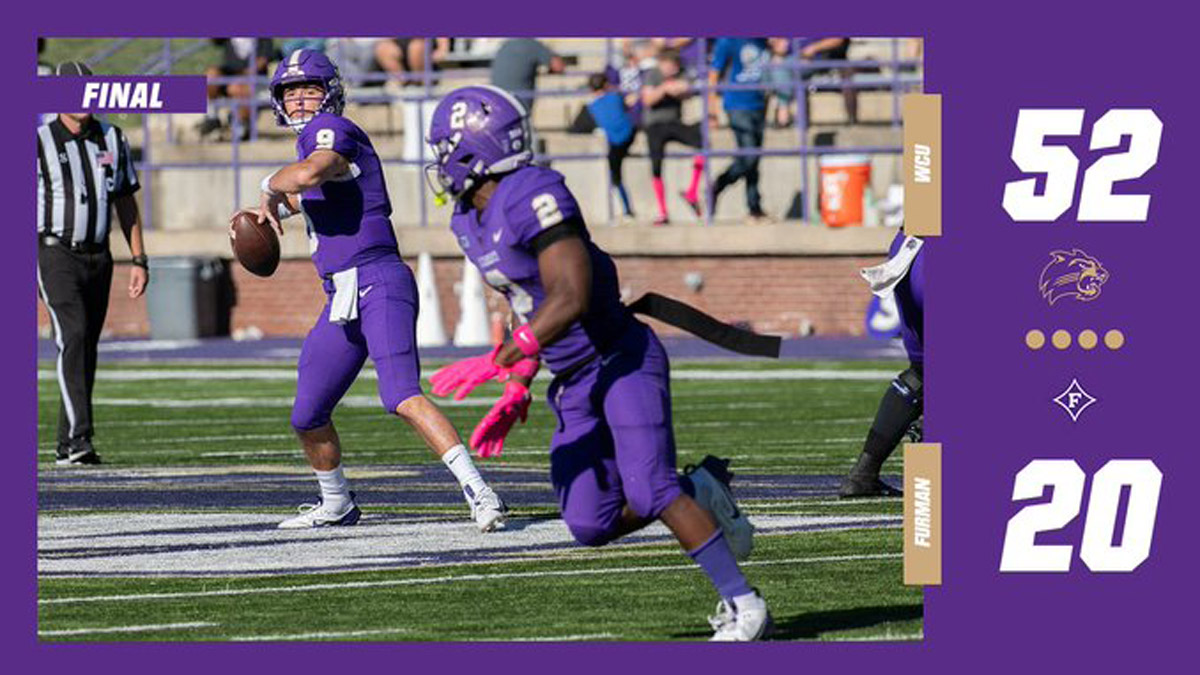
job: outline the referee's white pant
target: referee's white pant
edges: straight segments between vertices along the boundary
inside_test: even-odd
[[[113,272],[112,257],[106,246],[95,252],[72,251],[64,246],[39,243],[38,256],[38,278],[39,294],[49,314],[57,348],[56,372],[61,397],[57,439],[60,447],[75,445],[93,436],[92,394],[97,364],[97,346],[106,316]]]

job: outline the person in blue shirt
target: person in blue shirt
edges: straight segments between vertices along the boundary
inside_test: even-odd
[[[608,162],[611,184],[621,199],[624,215],[629,218],[634,216],[627,191],[623,183],[622,166],[636,135],[636,129],[627,109],[625,101],[617,86],[611,83],[606,73],[596,73],[589,77],[589,85],[594,97],[587,107],[597,126],[603,130],[608,144]]]
[[[715,43],[709,76],[710,94],[709,110],[710,122],[716,122],[717,96],[715,89],[721,82],[737,85],[760,85],[764,83],[766,69],[770,59],[770,51],[766,38],[718,38]],[[763,143],[766,113],[766,95],[762,89],[739,89],[720,92],[720,97],[739,150],[760,150]],[[714,213],[720,193],[738,181],[745,180],[747,206],[750,217],[756,220],[765,219],[759,189],[759,155],[742,155],[735,158],[729,167],[718,176],[709,193],[709,210]]]

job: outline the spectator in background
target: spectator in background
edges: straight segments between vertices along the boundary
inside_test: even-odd
[[[325,53],[332,60],[337,63],[344,83],[357,87],[381,87],[384,82],[380,80],[369,80],[363,79],[372,74],[382,72],[375,58],[375,48],[378,38],[334,38],[326,41]]]
[[[766,38],[720,38],[716,40],[708,83],[714,90],[710,92],[709,113],[711,122],[716,122],[717,96],[715,89],[722,81],[737,85],[761,85],[764,81],[764,73],[770,56]],[[764,136],[766,97],[762,89],[739,89],[721,92],[721,99],[739,150],[761,150]],[[709,193],[708,205],[710,212],[715,214],[717,201],[722,191],[740,180],[745,180],[746,198],[749,215],[755,221],[766,220],[766,215],[762,209],[759,188],[759,155],[738,155],[727,169],[717,178]]]
[[[562,73],[565,69],[565,64],[562,58],[538,40],[530,38],[507,39],[493,57],[490,80],[492,84],[513,94],[524,106],[531,121],[537,75],[542,67],[552,73]]]
[[[644,107],[642,119],[648,142],[651,162],[653,187],[659,211],[655,225],[665,225],[669,223],[662,172],[665,149],[668,142],[673,141],[698,149],[703,145],[702,134],[699,123],[687,125],[682,122],[682,102],[692,94],[691,86],[684,77],[679,53],[672,48],[659,53],[655,68],[644,72],[641,99]],[[693,171],[690,186],[681,195],[698,217],[701,213],[698,191],[704,167],[704,156],[698,153],[693,160]]]
[[[851,41],[849,37],[826,37],[828,38],[806,39],[802,41],[799,54],[800,58],[804,61],[846,61]],[[850,86],[844,86],[842,92],[848,123],[857,124],[857,90]],[[805,71],[803,78],[807,79],[815,75],[834,72],[835,68],[822,67]],[[855,68],[842,68],[836,70],[848,85],[855,72]],[[805,105],[808,105],[807,95]]]
[[[706,58],[703,45],[699,39],[692,37],[683,38],[656,38],[654,42],[658,44],[660,52],[669,49],[673,49],[678,52],[679,57],[684,72],[693,77],[698,73]]]
[[[436,69],[449,53],[450,43],[449,38],[432,38],[432,46],[428,38],[397,38],[377,40],[374,46],[375,63],[380,70],[389,74],[402,86],[422,84],[419,74],[426,70],[426,49],[430,49],[429,58],[431,69]]]
[[[635,127],[641,127],[642,106],[641,97],[642,77],[645,70],[655,68],[656,64],[657,45],[650,39],[626,39],[622,41],[621,61],[617,66],[610,65],[606,72],[629,103],[629,113]]]
[[[774,103],[774,113],[771,124],[776,128],[787,128],[793,123],[792,104],[795,98],[797,75],[795,68],[797,62],[790,53],[791,42],[790,38],[770,38],[768,42],[771,53],[770,63],[767,72],[767,79],[773,86],[771,92]]]
[[[266,75],[268,66],[273,54],[273,41],[268,38],[212,38],[212,43],[224,49],[221,64],[207,68],[205,73],[208,78]],[[248,104],[236,106],[236,118],[231,117],[231,125],[242,140],[248,139],[250,117],[255,108],[251,98],[253,88],[248,81],[225,85],[210,82],[207,89],[208,107],[205,118],[197,127],[200,136],[204,137],[220,129],[222,125],[215,107],[215,100],[222,98],[241,99]]]
[[[589,77],[589,87],[593,94],[593,99],[587,106],[592,118],[605,135],[608,146],[607,157],[611,184],[621,200],[624,216],[634,217],[628,193],[623,183],[622,166],[636,135],[636,130],[627,110],[626,102],[616,85],[610,82],[606,73],[595,73]]]
[[[324,38],[291,38],[282,41],[280,48],[280,54],[290,54],[294,51],[305,49],[324,52],[329,41]]]

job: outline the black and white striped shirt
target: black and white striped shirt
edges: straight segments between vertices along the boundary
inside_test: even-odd
[[[77,136],[72,134],[58,117],[38,127],[38,232],[42,235],[54,235],[65,242],[102,244],[106,242],[110,229],[111,202],[118,198],[136,193],[139,184],[128,143],[120,128],[92,117]]]

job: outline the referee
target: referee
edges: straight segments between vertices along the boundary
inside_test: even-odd
[[[140,188],[128,144],[120,129],[87,113],[62,113],[38,126],[38,291],[50,317],[58,353],[56,367],[61,397],[56,455],[57,464],[97,464],[101,461],[92,444],[93,420],[91,399],[97,363],[97,346],[107,311],[114,264],[108,243],[113,206],[133,258],[128,288],[130,298],[140,297],[147,287],[148,273],[138,206],[133,194]],[[63,76],[90,76],[93,72],[82,62],[59,63],[53,74]]]

